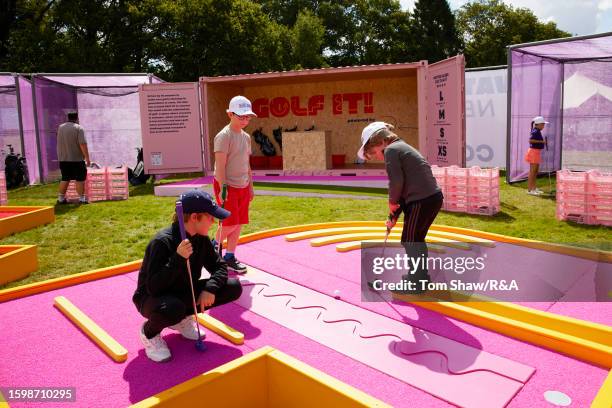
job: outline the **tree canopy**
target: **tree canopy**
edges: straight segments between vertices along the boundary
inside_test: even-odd
[[[3,2],[0,17],[0,70],[18,72],[152,72],[172,81],[192,81],[203,75],[221,75],[331,66],[410,62],[426,59],[431,63],[464,52],[469,66],[505,64],[506,45],[569,36],[553,23],[543,23],[528,9],[510,7],[499,0],[476,0],[465,5],[453,14],[446,0],[416,0],[413,11],[403,10],[397,0],[76,0],[9,0]]]

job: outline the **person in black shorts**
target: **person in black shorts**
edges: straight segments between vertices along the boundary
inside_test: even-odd
[[[70,180],[75,180],[76,184],[76,189],[79,196],[79,203],[84,204],[89,203],[84,192],[84,185],[87,175],[87,167],[91,164],[83,127],[78,124],[78,114],[75,112],[68,112],[67,117],[68,121],[60,125],[57,132],[57,153],[61,175],[57,204],[67,204],[65,196]]]

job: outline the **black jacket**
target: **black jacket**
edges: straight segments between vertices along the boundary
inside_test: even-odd
[[[173,223],[171,226],[161,231],[151,240],[146,249],[144,258],[139,272],[137,288],[133,296],[134,303],[140,309],[144,299],[149,296],[174,295],[182,299],[191,298],[191,290],[187,272],[186,260],[175,251],[181,241],[178,223]],[[215,250],[208,236],[194,235],[187,234],[187,238],[192,242],[193,252],[190,258],[190,263],[196,298],[204,290],[214,294],[227,283],[227,265]],[[203,266],[211,275],[210,279],[199,280]]]

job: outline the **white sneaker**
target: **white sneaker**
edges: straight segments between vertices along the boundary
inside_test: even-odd
[[[544,191],[539,189],[540,188],[536,188],[535,191],[538,195],[540,195],[544,194]]]
[[[540,194],[535,190],[529,190],[528,189],[527,194],[536,196]]]
[[[183,337],[190,340],[198,340],[198,329],[194,320],[193,315],[185,317],[182,321],[175,325],[169,327],[169,328],[180,332]],[[200,328],[201,339],[204,340],[206,336],[205,335],[204,331]]]
[[[157,362],[165,362],[170,360],[171,354],[166,342],[162,339],[160,334],[150,339],[146,337],[143,330],[144,328],[144,323],[140,331],[140,338],[145,348],[145,353],[150,360]]]

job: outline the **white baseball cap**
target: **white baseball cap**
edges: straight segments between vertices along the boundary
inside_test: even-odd
[[[251,115],[257,117],[257,116],[252,110],[252,105],[249,99],[243,96],[235,96],[230,100],[229,107],[225,112],[231,112],[241,116],[247,115]]]
[[[543,117],[541,116],[535,116],[532,121],[535,123],[533,124],[549,124],[549,122],[545,121]]]
[[[364,148],[367,143],[374,134],[379,131],[388,127],[387,123],[380,121],[376,121],[378,122],[373,122],[367,125],[362,131],[361,138],[362,144],[357,154],[360,159],[365,160],[364,152]]]

